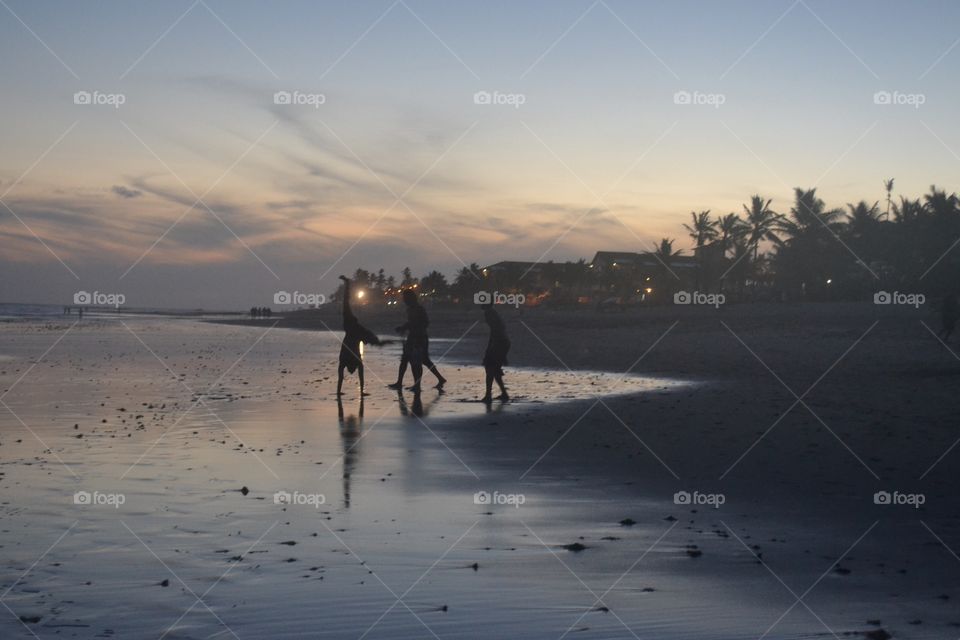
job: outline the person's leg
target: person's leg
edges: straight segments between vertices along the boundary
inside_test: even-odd
[[[485,368],[485,394],[481,401],[486,402],[490,402],[492,395],[492,386],[494,378],[494,372],[489,368]]]
[[[441,375],[437,368],[432,361],[428,361],[427,367],[431,372],[437,379],[437,384],[435,388],[442,389],[446,382],[446,378]]]
[[[364,365],[361,363],[358,368],[358,375],[360,388],[360,392],[361,398],[365,395],[364,390]]]
[[[509,400],[509,395],[507,392],[505,385],[503,381],[503,376],[502,372],[496,372],[495,379],[501,391],[500,399],[504,401]]]
[[[423,364],[418,360],[414,360],[411,364],[412,371],[414,376],[414,383],[411,388],[414,392],[419,393],[421,389],[421,380],[423,373]]]
[[[401,389],[404,376],[408,366],[408,357],[406,347],[404,349],[399,366],[397,380],[395,383],[388,385],[389,388],[396,389]]]
[[[342,393],[342,387],[344,376],[344,372],[345,366],[342,362],[338,367],[338,375],[337,390],[336,395],[341,397]]]

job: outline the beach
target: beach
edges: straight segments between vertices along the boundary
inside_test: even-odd
[[[619,313],[502,309],[513,344],[506,379],[513,402],[480,404],[485,327],[476,311],[431,309],[432,356],[450,381],[444,394],[425,389],[420,403],[384,388],[396,376],[398,345],[366,349],[368,397],[361,402],[352,377],[340,404],[334,396],[338,339],[334,315],[298,330],[269,319],[243,324],[142,316],[33,319],[0,323],[1,574],[1,637],[542,638],[942,638],[960,635],[957,455],[960,360],[933,336],[937,320],[928,310],[841,303],[640,309]],[[384,336],[397,319],[360,310],[361,319]]]

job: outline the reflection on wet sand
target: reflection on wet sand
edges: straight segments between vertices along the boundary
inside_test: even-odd
[[[364,411],[364,399],[361,395],[357,408],[357,413],[345,416],[343,401],[337,397],[341,442],[343,451],[342,460],[342,487],[344,508],[349,508],[351,496],[350,485],[351,476],[355,469],[359,455],[359,445],[362,438],[362,427]]]

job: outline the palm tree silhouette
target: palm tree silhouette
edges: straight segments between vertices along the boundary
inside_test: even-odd
[[[770,241],[778,244],[780,240],[776,233],[782,218],[780,214],[774,211],[769,207],[773,200],[765,199],[759,195],[752,195],[749,208],[745,203],[743,207],[746,215],[747,237],[753,253],[753,260],[755,264],[758,258],[758,248],[761,241]]]
[[[687,229],[688,234],[695,243],[695,253],[698,260],[698,264],[696,282],[697,289],[700,288],[703,264],[703,254],[702,249],[708,242],[717,238],[719,233],[717,227],[717,220],[710,220],[710,210],[698,212],[691,212],[691,225],[684,224],[685,229]]]

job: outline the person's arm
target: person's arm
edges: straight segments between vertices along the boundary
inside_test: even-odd
[[[341,275],[340,279],[344,281],[343,292],[343,302],[342,307],[343,319],[345,323],[354,318],[350,304],[350,292],[351,288],[349,279]]]

